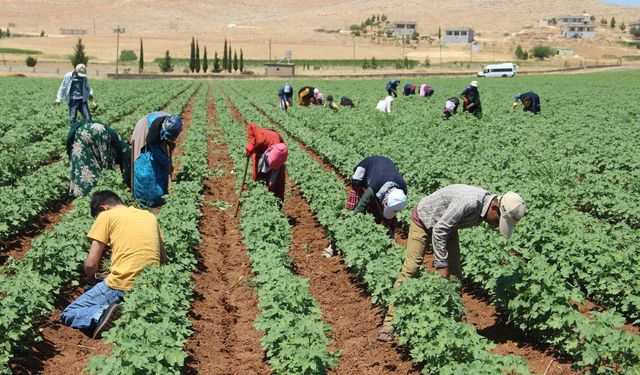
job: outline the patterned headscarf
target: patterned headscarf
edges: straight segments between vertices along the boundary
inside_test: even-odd
[[[164,121],[161,127],[160,134],[160,139],[168,141],[175,142],[182,130],[182,121],[180,117],[176,115],[172,115],[167,117]]]

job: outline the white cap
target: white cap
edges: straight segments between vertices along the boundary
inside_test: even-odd
[[[519,220],[527,214],[525,203],[521,197],[521,196],[513,192],[508,192],[498,198],[499,207],[500,211],[499,230],[502,235],[507,238],[510,238],[515,226]]]
[[[87,75],[87,70],[85,65],[81,63],[76,65],[75,70],[76,74],[81,77],[86,77]]]
[[[470,86],[472,86],[477,88],[478,86],[478,82],[474,80],[475,81],[471,81]]]
[[[387,194],[387,204],[383,211],[383,215],[386,219],[390,219],[396,216],[397,212],[401,211],[406,205],[407,198],[403,191],[397,188],[394,188],[389,190]]]
[[[314,88],[314,94],[318,94],[320,91],[318,88]]]

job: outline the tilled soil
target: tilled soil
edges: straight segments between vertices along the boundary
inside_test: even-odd
[[[205,185],[203,216],[200,225],[202,243],[199,249],[198,271],[193,275],[196,286],[196,299],[192,307],[192,320],[194,333],[187,343],[187,352],[191,355],[184,373],[191,374],[269,374],[270,370],[264,361],[264,355],[259,343],[262,334],[255,330],[253,323],[259,312],[257,305],[257,297],[251,282],[252,274],[248,256],[242,241],[238,218],[232,218],[237,201],[233,163],[228,154],[226,144],[210,141],[208,163],[210,168],[223,171],[224,175],[210,178]],[[216,115],[214,103],[210,100],[208,108],[209,123],[215,123]],[[215,127],[214,136],[221,136],[221,130]]]

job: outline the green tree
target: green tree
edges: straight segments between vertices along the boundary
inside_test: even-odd
[[[441,31],[441,27],[439,25],[438,32],[438,39],[441,40],[442,35]]]
[[[139,60],[138,69],[139,73],[142,73],[144,69],[144,58],[143,43],[141,38],[140,41]]]
[[[635,38],[640,38],[640,27],[638,27],[631,29],[630,32]]]
[[[227,70],[230,74],[232,71],[232,61],[231,46],[229,42],[228,49],[228,53],[227,51],[228,59]]]
[[[626,29],[626,25],[624,21],[621,22],[619,26],[620,30],[624,32]]]
[[[0,39],[2,39],[3,35],[3,31],[1,27],[0,29]]]
[[[613,28],[611,29],[615,28],[616,24],[616,21],[614,16],[612,16],[610,23],[610,28]]]
[[[190,54],[189,69],[192,73],[195,71],[196,65],[196,59],[195,55],[196,51],[195,46],[195,40],[193,36],[192,39],[190,47]]]
[[[160,61],[159,65],[160,71],[164,73],[171,72],[173,71],[173,64],[172,60],[170,56],[169,50],[166,50],[164,58]]]
[[[41,30],[40,36],[43,37],[45,36],[45,31],[43,30]]]
[[[204,73],[206,73],[208,69],[208,62],[207,49],[205,45],[204,50],[203,56],[202,69]]]
[[[35,57],[30,55],[26,58],[25,62],[28,67],[35,67],[37,63],[37,57]]]
[[[134,51],[132,50],[122,50],[120,54],[119,60],[122,62],[128,62],[137,60],[138,58]]]
[[[214,62],[213,71],[214,73],[218,73],[221,72],[220,60],[218,56],[217,51],[214,51]]]
[[[595,15],[591,15],[590,17],[590,21],[595,21],[596,19]]]
[[[228,66],[229,57],[227,54],[227,46],[228,46],[226,38],[225,37],[223,52],[222,67],[222,71],[223,71],[227,70]]]
[[[369,61],[369,60],[365,58],[364,60],[363,58],[362,69],[364,70],[368,70],[370,68]]]
[[[233,63],[233,69],[234,71],[238,71],[239,66],[238,61],[237,51],[234,50]]]
[[[374,70],[378,68],[377,62],[375,58],[375,57],[372,56],[371,61],[371,69],[375,69]]]
[[[81,63],[87,65],[89,59],[87,55],[86,57],[85,51],[85,47],[82,43],[82,39],[80,38],[74,47],[74,53],[71,57],[70,60],[71,64],[75,67],[76,65]]]
[[[607,21],[605,17],[603,15],[600,21],[601,26],[605,26],[607,25]]]
[[[199,45],[198,41],[196,41],[196,45],[195,62],[195,69],[197,73],[199,73],[201,69],[200,53],[199,49]]]
[[[555,55],[555,51],[551,47],[543,45],[535,45],[531,50],[531,56],[536,58],[540,60],[544,60],[544,59]]]
[[[243,51],[241,48],[240,52],[239,67],[239,69],[241,73],[244,72],[244,62]]]
[[[528,54],[519,44],[516,48],[515,53],[516,58],[517,58],[520,60],[527,60],[528,58]]]
[[[10,30],[11,29],[7,28],[5,34],[8,39],[11,35]]]

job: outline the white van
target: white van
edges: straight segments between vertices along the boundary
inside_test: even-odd
[[[516,74],[516,65],[512,63],[505,63],[499,64],[487,65],[482,71],[477,73],[477,77],[497,78],[495,77],[514,77]]]

